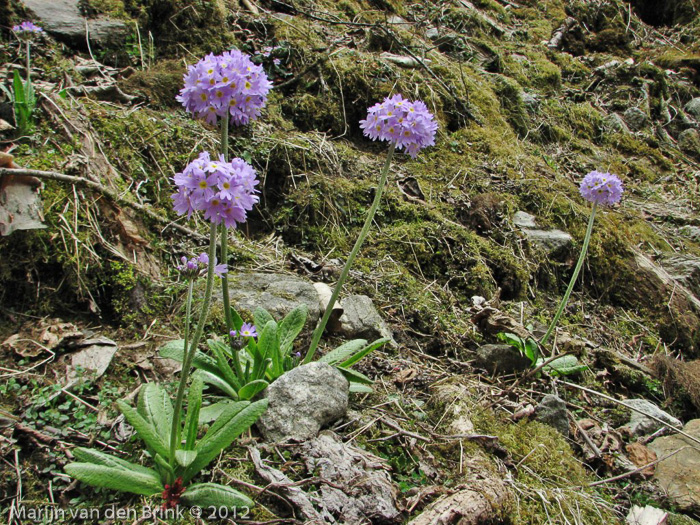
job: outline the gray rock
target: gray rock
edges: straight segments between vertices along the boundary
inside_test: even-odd
[[[520,354],[516,349],[509,345],[503,344],[489,344],[480,346],[477,350],[477,356],[476,360],[478,365],[495,374],[507,374],[515,372],[521,372],[527,370],[531,365],[530,359]]]
[[[648,123],[648,118],[646,114],[640,109],[636,107],[629,107],[624,113],[624,120],[631,129],[636,131],[640,130],[645,127]]]
[[[633,247],[635,279],[621,284],[623,293],[628,295],[627,304],[651,309],[659,318],[660,334],[664,341],[672,342],[684,349],[684,355],[691,358],[697,356],[700,337],[700,299],[684,286],[672,278],[670,274],[659,264],[637,249]]]
[[[685,153],[697,155],[700,154],[700,133],[694,129],[686,129],[679,134],[677,141],[679,149]]]
[[[341,326],[340,333],[350,339],[362,338],[371,341],[381,338],[388,338],[393,342],[392,332],[380,316],[369,297],[364,295],[351,295],[341,301],[344,312],[340,319]]]
[[[387,18],[387,23],[395,25],[408,25],[408,22],[403,18],[397,15],[392,15]]]
[[[545,396],[535,410],[535,419],[554,428],[566,437],[569,437],[569,421],[566,404],[562,399],[555,395],[551,394]]]
[[[519,94],[521,102],[530,114],[535,114],[539,110],[540,104],[539,98],[536,95],[522,91]]]
[[[528,240],[542,248],[546,252],[551,255],[559,254],[564,252],[572,246],[573,240],[572,236],[566,232],[557,229],[549,230],[541,230],[521,229]]]
[[[649,444],[649,448],[654,451],[659,458],[672,454],[671,456],[663,460],[656,465],[654,478],[662,489],[680,510],[688,512],[700,512],[700,451],[697,444],[681,434],[657,438]],[[683,429],[686,433],[700,440],[700,419],[695,419],[687,423]]]
[[[301,441],[314,438],[322,427],[330,424],[345,416],[348,406],[349,384],[346,378],[335,368],[325,363],[313,362],[296,368],[280,377],[267,388],[264,395],[269,401],[268,409],[256,423],[258,428],[266,440],[274,442],[282,442],[292,439]]]
[[[331,483],[320,483],[318,505],[338,518],[339,523],[400,523],[400,512],[396,504],[398,492],[387,471],[387,466],[384,460],[348,443],[344,443],[334,433],[327,431],[322,433],[315,439],[307,441],[293,449],[293,455],[299,454],[305,463],[309,475],[317,476]]]
[[[425,37],[431,40],[435,40],[440,37],[440,33],[439,31],[436,27],[432,26],[427,29],[426,28]]]
[[[700,241],[700,227],[691,225],[686,225],[681,227],[679,231],[681,234],[695,241]]]
[[[623,404],[629,407],[636,409],[631,412],[630,420],[627,425],[633,435],[640,436],[650,434],[662,428],[663,424],[642,414],[638,410],[662,420],[668,424],[679,428],[683,424],[677,419],[659,408],[651,402],[645,399],[630,399],[624,401]]]
[[[535,216],[523,211],[517,211],[513,217],[513,224],[519,228],[530,242],[540,247],[551,256],[563,254],[570,248],[573,242],[571,235],[558,229],[548,230],[538,229]]]
[[[252,314],[258,306],[266,309],[278,322],[290,311],[301,304],[306,304],[308,308],[307,326],[313,326],[319,318],[320,312],[319,298],[318,293],[310,281],[293,275],[283,274],[274,274],[253,273],[249,274],[237,274],[229,276],[230,303],[241,313]],[[222,302],[221,289],[217,288],[214,293],[214,301]]]
[[[513,217],[513,224],[520,228],[524,228],[535,229],[537,226],[535,216],[523,211],[517,211]]]
[[[605,117],[603,121],[603,130],[610,133],[629,133],[629,129],[623,118],[617,113],[613,113]]]
[[[80,14],[78,0],[24,0],[24,4],[43,28],[57,39],[73,47],[86,48],[86,24],[88,28],[91,46],[107,47],[122,46],[125,42],[129,30],[124,22],[102,16],[92,19],[87,19]]]
[[[675,254],[670,256],[666,257],[659,261],[661,265],[669,274],[672,278],[680,283],[690,290],[696,297],[700,298],[700,258],[688,255],[680,254]]]
[[[86,371],[92,374],[94,378],[99,378],[105,373],[118,349],[117,343],[105,337],[96,337],[98,338],[84,340],[79,343],[80,350],[71,356],[71,364],[67,367],[66,374],[69,381],[76,380],[80,375],[79,370]]]
[[[700,97],[696,97],[687,102],[684,107],[684,111],[691,116],[697,120],[700,120]]]

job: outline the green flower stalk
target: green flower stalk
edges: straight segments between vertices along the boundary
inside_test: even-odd
[[[226,273],[222,277],[222,290],[224,314],[227,332],[232,332],[235,328],[231,310],[228,277]],[[229,158],[229,114],[228,112],[223,115],[221,122],[221,146],[223,159],[228,162]],[[221,244],[220,249],[222,261],[227,262],[228,258],[228,229],[223,223],[221,226]],[[234,366],[234,371],[239,379],[242,379],[244,374],[236,347],[232,349],[231,353]]]
[[[214,278],[216,271],[216,244],[217,224],[211,224],[210,231],[209,248],[206,285],[204,298],[197,325],[191,342],[188,348],[188,337],[191,309],[192,294],[194,277],[189,280],[186,308],[186,315],[184,357],[173,414],[170,445],[170,452],[171,466],[174,466],[175,458],[175,452],[181,443],[182,419],[181,415],[184,396],[194,356],[201,338],[209,311],[211,300]]]
[[[619,201],[624,190],[620,179],[615,175],[593,171],[583,179],[580,188],[580,192],[583,197],[593,204],[580,255],[568,286],[555,315],[547,331],[539,343],[543,345],[549,340],[565,308],[584,262],[590,241],[598,204],[611,206]]]
[[[390,145],[373,201],[362,229],[354,246],[345,263],[322,318],[313,333],[309,349],[303,361],[304,364],[309,363],[313,358],[332,311],[355,259],[368,234],[385,188],[393,154],[396,149],[404,149],[412,158],[416,157],[419,150],[433,144],[438,125],[433,116],[422,101],[410,101],[397,94],[369,108],[367,119],[359,121],[364,134],[373,140],[389,141]]]

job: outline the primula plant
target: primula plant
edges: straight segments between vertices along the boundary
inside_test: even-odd
[[[33,40],[38,34],[43,33],[43,29],[29,21],[25,21],[18,25],[15,25],[12,29],[18,37],[26,46],[26,52],[25,79],[23,81],[18,70],[15,69],[13,77],[13,93],[8,92],[9,98],[13,101],[16,123],[20,135],[25,135],[33,128],[33,116],[36,105],[36,98],[31,80],[31,44]]]
[[[253,501],[230,487],[209,483],[190,483],[192,479],[227,447],[267,409],[267,399],[251,403],[245,401],[228,405],[202,438],[198,440],[199,414],[202,403],[203,380],[196,377],[189,389],[186,417],[183,413],[183,402],[192,362],[206,321],[215,275],[225,275],[227,267],[218,263],[211,248],[210,253],[189,259],[183,257],[177,268],[188,283],[186,309],[183,365],[174,407],[167,392],[154,382],[141,387],[136,408],[120,400],[118,405],[125,418],[144,442],[154,468],[140,466],[93,449],[78,448],[73,452],[77,461],[64,467],[68,474],[90,485],[150,496],[162,494],[164,509],[173,508],[181,502],[189,505],[224,507],[251,506]],[[189,330],[194,282],[205,270],[207,281],[204,302],[194,334],[190,339]],[[212,223],[211,247],[215,247],[216,224]]]
[[[215,275],[221,277],[224,286],[227,324],[234,330],[228,303],[226,253],[227,231],[246,221],[247,214],[258,201],[255,187],[258,183],[254,169],[242,159],[228,160],[228,130],[229,114],[235,123],[245,123],[257,117],[270,87],[266,77],[241,53],[235,50],[218,57],[210,55],[190,69],[186,77],[186,86],[179,98],[191,112],[212,122],[222,117],[222,154],[216,158],[206,151],[173,178],[177,191],[172,195],[175,211],[190,218],[195,212],[201,212],[210,225],[209,251],[193,258],[183,257],[177,267],[188,284],[183,340],[180,345],[183,364],[174,405],[164,388],[152,383],[141,388],[136,409],[120,400],[119,408],[142,440],[153,463],[153,468],[143,467],[91,449],[77,449],[74,456],[79,460],[66,466],[66,471],[75,478],[92,485],[146,495],[162,494],[164,508],[171,508],[182,502],[188,505],[225,507],[248,506],[253,503],[247,497],[230,487],[209,483],[191,483],[192,479],[267,409],[267,399],[254,402],[242,401],[228,404],[202,438],[198,440],[203,378],[195,377],[189,389],[186,417],[183,408],[190,373],[209,312]],[[190,332],[194,283],[206,270],[206,282],[204,296],[194,334]],[[221,256],[223,263],[218,264],[216,252],[218,230],[222,231]]]
[[[539,343],[543,345],[549,340],[565,308],[584,261],[591,237],[596,212],[598,205],[611,206],[619,202],[624,190],[620,179],[614,174],[592,171],[585,176],[580,185],[579,191],[583,198],[592,203],[592,207],[580,255],[568,286],[555,315],[547,331]]]
[[[396,149],[404,149],[412,158],[416,157],[419,150],[435,144],[435,137],[438,125],[433,116],[422,101],[410,101],[397,94],[369,108],[367,118],[359,122],[364,134],[373,140],[389,141],[389,147],[384,165],[380,173],[379,181],[372,204],[358,238],[345,263],[321,321],[314,331],[309,349],[303,362],[307,363],[312,360],[343,285],[349,273],[350,268],[368,234],[386,185],[392,158]]]

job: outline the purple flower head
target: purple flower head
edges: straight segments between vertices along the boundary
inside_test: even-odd
[[[580,186],[580,194],[587,200],[591,202],[610,206],[620,201],[624,189],[621,181],[616,175],[596,171],[592,171],[585,176]]]
[[[201,273],[202,265],[198,257],[196,257],[189,259],[185,256],[181,256],[181,264],[176,264],[176,269],[180,271],[183,275],[185,277],[190,279],[196,277]]]
[[[413,102],[405,99],[399,93],[369,108],[367,118],[359,122],[364,134],[373,140],[393,141],[398,149],[404,149],[412,158],[416,157],[419,150],[435,144],[435,137],[438,125],[433,116],[424,103],[419,100]]]
[[[199,256],[188,259],[184,256],[181,257],[181,264],[176,265],[176,267],[186,278],[193,278],[199,276],[207,267],[209,263],[209,256],[205,253],[201,253]],[[227,272],[227,265],[223,264],[217,264],[216,257],[214,263],[215,264],[214,271],[216,275],[220,277]]]
[[[237,333],[242,337],[258,337],[256,326],[251,323],[243,323],[239,332]],[[232,331],[232,333],[234,332],[236,331]]]
[[[208,122],[214,124],[228,112],[233,123],[237,125],[242,125],[256,119],[265,105],[272,85],[262,67],[254,64],[246,54],[234,49],[217,56],[210,54],[188,69],[184,77],[184,86],[176,98],[185,108],[187,112],[193,113],[196,117],[204,119]]]
[[[196,211],[203,211],[205,219],[217,224],[224,223],[228,229],[246,221],[248,213],[259,200],[255,186],[259,183],[254,169],[239,157],[226,162],[223,156],[213,160],[208,152],[203,152],[180,173],[175,174],[173,180],[179,190],[172,197],[175,211],[180,215],[187,214],[188,218]]]
[[[217,264],[218,260],[215,256],[214,263],[214,272],[218,277],[222,277],[222,275],[228,271],[226,264]],[[208,266],[209,262],[209,256],[205,253],[201,253],[198,258],[199,262],[205,266]]]
[[[12,30],[17,33],[40,33],[44,30],[30,21],[25,21],[20,24],[13,26]]]

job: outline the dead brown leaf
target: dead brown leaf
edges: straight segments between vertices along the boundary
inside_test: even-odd
[[[657,455],[652,450],[640,443],[634,442],[636,443],[631,443],[626,446],[626,450],[628,457],[637,467],[641,467],[650,463],[651,463],[657,459]],[[651,477],[654,473],[655,470],[654,465],[642,470],[640,474],[646,477]]]

